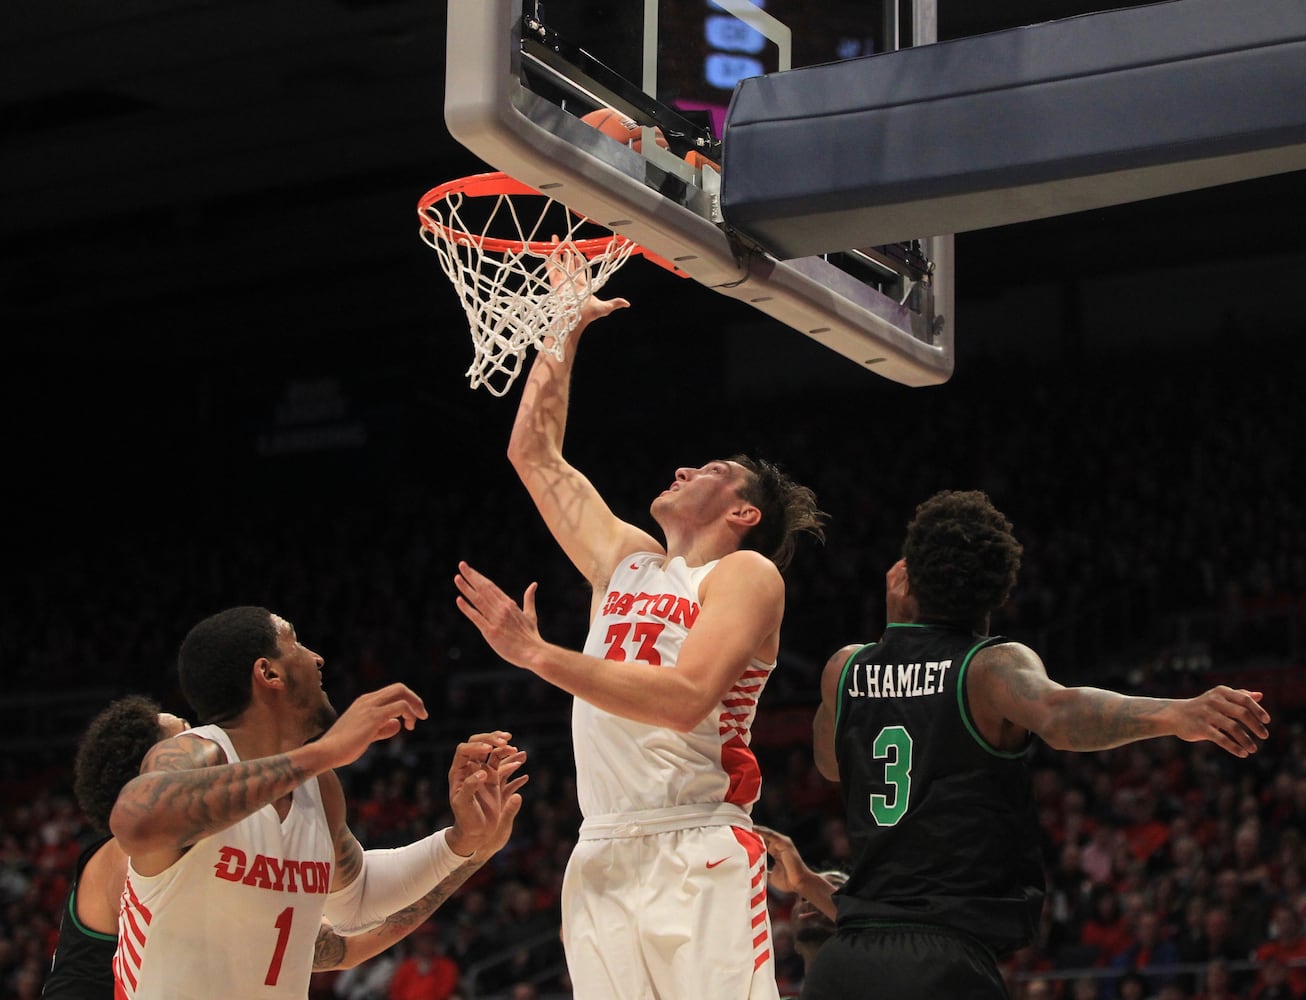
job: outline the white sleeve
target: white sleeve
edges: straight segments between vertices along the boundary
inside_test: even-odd
[[[360,934],[379,926],[389,915],[410,905],[426,895],[457,869],[471,859],[457,854],[447,844],[446,829],[402,848],[364,851],[362,869],[351,884],[328,895],[324,914],[336,932],[346,936]]]

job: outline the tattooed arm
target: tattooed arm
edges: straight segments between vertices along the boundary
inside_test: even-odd
[[[123,788],[111,814],[111,830],[140,873],[151,876],[168,868],[196,841],[228,827],[289,793],[313,773],[312,754],[284,754],[229,765],[221,747],[209,740],[186,734],[158,743],[142,760],[142,774]]]
[[[474,737],[457,748],[449,774],[450,801],[455,824],[403,847],[364,851],[344,821],[344,799],[338,778],[331,772],[320,781],[326,814],[335,843],[336,869],[323,913],[336,931],[350,937],[381,927],[388,917],[420,901],[473,861],[481,861],[505,843],[521,801],[517,791],[527,780],[526,776],[513,777],[525,762],[526,754],[507,743],[508,733],[498,732]]]
[[[523,801],[519,791],[528,778],[513,776],[525,762],[526,754],[499,741],[502,746],[489,754],[485,761],[493,778],[483,786],[479,796],[487,819],[492,825],[474,856],[444,877],[424,896],[390,914],[377,926],[361,934],[347,936],[337,933],[330,923],[324,920],[315,945],[314,969],[322,970],[352,967],[383,952],[417,928],[495,854],[508,843]],[[488,735],[476,737],[459,747],[450,775],[451,795],[455,798],[465,794],[464,787],[469,776],[464,765],[465,752],[479,741],[494,738]],[[362,866],[362,850],[350,834],[348,838],[357,852],[356,865]]]
[[[1260,705],[1262,693],[1216,686],[1193,698],[1177,699],[1131,696],[1092,687],[1066,687],[1050,679],[1039,656],[1021,643],[1006,643],[981,650],[972,661],[965,679],[971,712],[982,736],[999,749],[1014,750],[1023,745],[1027,732],[1034,732],[1055,749],[1078,751],[1103,750],[1154,737],[1175,736],[1187,742],[1211,741],[1236,757],[1246,757],[1258,750],[1257,740],[1268,738],[1269,715]]]
[[[385,951],[425,922],[429,916],[459,889],[489,859],[478,856],[464,864],[445,878],[421,899],[387,916],[380,926],[359,935],[345,936],[336,932],[328,922],[324,921],[315,944],[314,971],[350,968]]]

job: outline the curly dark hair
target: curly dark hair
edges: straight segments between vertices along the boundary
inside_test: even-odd
[[[993,505],[985,492],[944,490],[921,503],[908,527],[903,550],[911,590],[922,618],[939,619],[973,628],[1006,601],[1017,579],[1023,547],[1013,535],[1011,522]]]
[[[741,541],[741,548],[758,551],[767,556],[783,571],[790,565],[796,546],[796,534],[804,531],[824,543],[824,523],[829,516],[818,508],[815,493],[809,488],[796,483],[774,463],[736,454],[729,459],[745,468],[750,474],[740,488],[740,495],[760,510],[760,521],[744,535]]]
[[[239,606],[211,615],[195,625],[182,642],[178,656],[179,683],[183,694],[195,714],[198,724],[216,724],[231,721],[248,707],[252,698],[251,670],[255,661],[261,658],[275,659],[280,655],[276,630],[270,610],[256,606]]]
[[[105,833],[109,832],[109,817],[121,789],[139,774],[143,757],[164,735],[159,723],[160,705],[144,695],[129,695],[113,701],[93,719],[81,737],[74,763],[74,793],[79,806],[92,826]]]

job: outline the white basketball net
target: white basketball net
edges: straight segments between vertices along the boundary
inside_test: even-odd
[[[459,297],[468,318],[475,356],[466,373],[471,388],[485,386],[495,397],[505,395],[520,372],[527,349],[532,345],[563,361],[567,335],[579,321],[581,307],[638,248],[631,240],[610,233],[601,239],[582,237],[581,227],[597,227],[541,193],[470,195],[456,189],[431,200],[435,189],[419,205],[422,239],[436,252]],[[590,264],[567,272],[561,262],[587,258]],[[532,202],[542,205],[530,218],[525,215]]]

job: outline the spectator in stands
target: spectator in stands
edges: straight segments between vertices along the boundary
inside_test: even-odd
[[[1195,959],[1199,961],[1208,961],[1219,958],[1231,961],[1244,960],[1249,952],[1233,939],[1230,913],[1226,906],[1216,903],[1206,906],[1202,922],[1202,934]]]
[[[400,959],[400,949],[396,944],[379,955],[365,962],[345,970],[337,977],[332,985],[333,996],[339,1000],[388,1000],[390,984]]]
[[[1134,941],[1111,961],[1111,965],[1119,969],[1133,970],[1147,976],[1151,981],[1159,981],[1159,977],[1149,975],[1149,970],[1158,966],[1164,967],[1176,964],[1179,960],[1178,949],[1164,935],[1159,916],[1153,910],[1147,909],[1138,915],[1134,931]],[[1121,1000],[1125,1000],[1122,993]]]
[[[1149,1000],[1151,994],[1150,985],[1146,977],[1135,971],[1131,970],[1123,974],[1116,983],[1116,996],[1121,1000]]]
[[[1170,835],[1170,825],[1158,815],[1156,799],[1148,789],[1141,789],[1128,796],[1128,820],[1123,832],[1129,850],[1138,861],[1148,864],[1167,847]]]
[[[1116,957],[1127,949],[1130,942],[1129,929],[1121,910],[1120,899],[1115,890],[1108,886],[1098,886],[1093,892],[1090,914],[1083,922],[1080,938],[1081,944],[1096,947],[1096,958],[1093,964],[1106,965],[1112,963]]]
[[[1249,993],[1249,1000],[1301,1000],[1303,993],[1295,987],[1290,978],[1290,971],[1281,958],[1273,954],[1263,959],[1257,980]]]
[[[1054,954],[1061,949],[1080,945],[1083,922],[1087,914],[1092,896],[1091,882],[1081,866],[1081,846],[1071,841],[1065,841],[1057,853],[1057,864],[1048,872],[1048,895],[1047,910],[1050,922],[1047,946]]]
[[[1246,958],[1264,935],[1269,919],[1269,898],[1260,885],[1244,883],[1234,868],[1221,868],[1215,876],[1214,903],[1228,914],[1227,943],[1222,946],[1229,957],[1236,959]]]
[[[411,954],[398,963],[389,985],[388,1000],[450,1000],[458,988],[460,977],[460,970],[456,962],[447,956],[437,926],[428,920],[411,935]]]
[[[1206,963],[1203,978],[1203,983],[1194,996],[1194,1000],[1242,1000],[1241,994],[1233,987],[1229,959],[1221,957],[1212,959]]]
[[[1088,842],[1081,851],[1081,864],[1094,885],[1104,885],[1112,881],[1118,850],[1118,846],[1123,839],[1123,835],[1109,814],[1094,817],[1093,829]]]
[[[1266,966],[1258,980],[1258,985],[1264,986],[1269,983],[1269,964],[1277,963],[1276,974],[1281,970],[1285,971],[1287,983],[1294,995],[1306,996],[1306,937],[1302,933],[1302,917],[1292,906],[1278,902],[1271,911],[1269,930],[1270,939],[1255,949],[1254,958]]]

